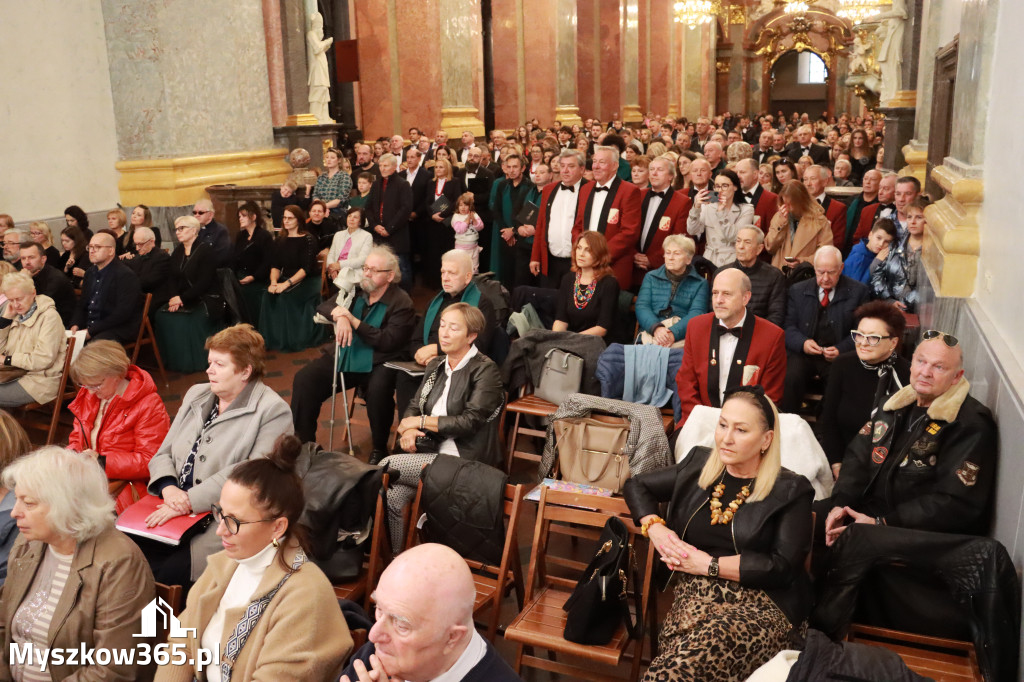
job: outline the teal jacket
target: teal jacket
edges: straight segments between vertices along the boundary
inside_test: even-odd
[[[692,318],[710,311],[710,284],[690,265],[670,302],[672,284],[667,275],[665,265],[649,272],[644,278],[635,304],[636,317],[641,330],[652,333],[662,320],[676,315],[682,319],[670,328],[676,341],[684,339],[688,322]],[[672,314],[664,317],[658,313],[670,307]]]

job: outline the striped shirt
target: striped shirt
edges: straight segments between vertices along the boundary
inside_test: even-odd
[[[25,598],[15,613],[12,624],[12,642],[23,646],[28,643],[32,644],[34,649],[43,650],[49,646],[49,629],[56,607],[65,587],[70,571],[74,554],[63,555],[56,552],[52,547],[48,547]],[[11,671],[13,679],[17,682],[51,682],[50,670],[42,671],[34,655],[29,665],[18,664],[11,660]]]

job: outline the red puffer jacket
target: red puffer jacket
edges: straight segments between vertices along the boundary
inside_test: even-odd
[[[170,422],[168,414],[151,377],[147,372],[133,365],[129,367],[127,375],[129,383],[123,395],[113,397],[108,405],[96,443],[91,443],[90,437],[101,401],[91,392],[83,388],[69,406],[75,418],[75,426],[69,438],[69,448],[80,452],[89,449],[95,450],[105,457],[105,470],[109,480],[127,480],[132,483],[123,489],[116,500],[117,514],[134,502],[131,487],[136,489],[138,497],[145,496],[149,475],[148,464],[168,433]]]

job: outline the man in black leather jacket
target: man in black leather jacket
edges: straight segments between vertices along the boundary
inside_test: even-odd
[[[955,338],[939,332],[928,332],[913,356],[910,383],[874,410],[873,416],[848,447],[825,525],[826,543],[831,545],[849,522],[879,524],[941,532],[985,534],[988,524],[996,470],[997,431],[990,410],[969,395],[969,382],[963,377],[962,350]]]

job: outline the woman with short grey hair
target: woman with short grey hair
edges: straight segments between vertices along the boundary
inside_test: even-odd
[[[1,317],[6,324],[0,328],[0,388],[0,408],[16,407],[34,402],[45,403],[57,397],[66,351],[65,328],[52,299],[44,295],[37,295],[33,277],[28,273],[23,271],[6,275],[0,285],[0,290],[8,299]]]

